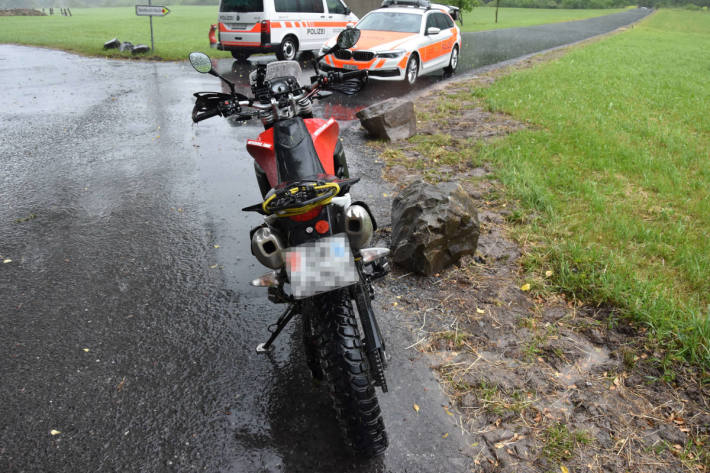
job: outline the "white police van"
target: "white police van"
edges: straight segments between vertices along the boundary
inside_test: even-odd
[[[217,48],[230,51],[236,60],[245,60],[250,54],[257,53],[275,52],[278,60],[293,60],[299,50],[319,50],[325,41],[339,33],[349,23],[355,23],[358,19],[347,5],[340,0],[220,0]]]

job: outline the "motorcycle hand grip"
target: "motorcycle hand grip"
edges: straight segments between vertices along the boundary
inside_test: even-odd
[[[198,112],[197,107],[193,108],[192,118],[193,122],[197,122],[222,114],[218,108],[214,108],[203,112]]]

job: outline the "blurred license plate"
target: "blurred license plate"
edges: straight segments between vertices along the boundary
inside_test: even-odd
[[[344,64],[343,67],[344,69],[351,70],[356,70],[358,69],[357,65],[351,64]]]
[[[329,237],[288,249],[286,253],[286,267],[290,282],[293,296],[297,299],[308,297],[350,285],[358,281],[358,276],[347,238],[344,234]]]

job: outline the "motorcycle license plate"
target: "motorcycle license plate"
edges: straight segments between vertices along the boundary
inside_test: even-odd
[[[358,274],[354,262],[347,237],[343,234],[339,234],[295,247],[286,250],[286,267],[294,298],[301,299],[350,285],[358,281]]]
[[[344,64],[343,67],[344,69],[349,70],[356,70],[358,69],[357,65],[351,64]]]

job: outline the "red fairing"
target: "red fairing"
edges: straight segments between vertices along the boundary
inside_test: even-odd
[[[277,182],[277,173],[273,141],[273,129],[271,128],[259,134],[259,140],[247,140],[247,150],[265,172],[270,185],[274,188]]]
[[[331,175],[335,174],[333,157],[339,134],[339,127],[336,121],[332,118],[328,120],[313,118],[304,121],[314,143],[315,148],[326,174]],[[270,185],[274,187],[278,184],[273,135],[273,128],[260,133],[258,140],[247,140],[247,150],[265,172]]]

